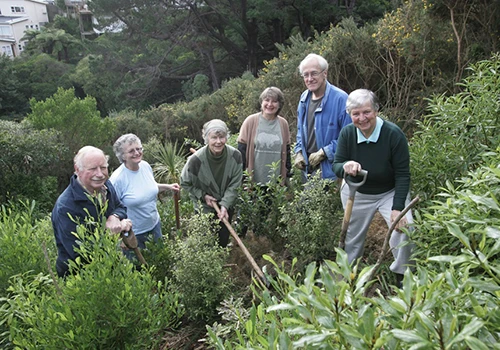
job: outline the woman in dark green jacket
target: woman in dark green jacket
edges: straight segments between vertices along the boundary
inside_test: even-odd
[[[333,170],[339,178],[343,178],[345,173],[351,176],[356,176],[361,169],[368,170],[366,182],[358,189],[355,199],[345,241],[345,249],[350,263],[362,256],[366,234],[375,213],[378,209],[389,227],[400,213],[409,202],[410,174],[408,142],[402,130],[396,125],[377,116],[379,106],[375,95],[371,90],[359,89],[352,92],[348,97],[346,104],[346,110],[350,114],[353,123],[343,128],[339,137],[333,165]],[[402,278],[402,274],[410,265],[411,246],[406,235],[398,229],[414,222],[410,210],[398,223],[390,238],[390,244],[394,258],[390,268],[396,275],[398,281]],[[341,193],[342,202],[345,208],[349,192],[348,186],[343,183]]]
[[[224,217],[230,222],[232,217],[234,204],[238,195],[237,191],[242,182],[242,157],[240,152],[233,147],[226,144],[229,133],[227,126],[222,120],[215,119],[206,123],[203,127],[202,134],[206,145],[190,156],[182,171],[181,178],[181,187],[189,192],[189,194],[197,209],[201,209],[205,212],[213,212],[221,221]],[[219,243],[222,247],[226,247],[229,241],[229,231],[222,222],[220,222],[219,237]],[[212,203],[217,203],[221,209],[218,217]]]

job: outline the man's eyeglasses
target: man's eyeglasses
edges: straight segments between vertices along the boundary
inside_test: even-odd
[[[323,71],[317,72],[319,71],[315,71],[308,73],[301,73],[300,76],[305,79],[310,78],[308,77],[315,78],[319,76],[319,75],[325,71],[325,69],[321,70]]]
[[[128,150],[128,154],[133,155],[135,152],[142,153],[143,149],[142,147],[139,147],[132,149],[129,151]]]

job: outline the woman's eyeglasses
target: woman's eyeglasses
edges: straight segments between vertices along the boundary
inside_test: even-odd
[[[138,148],[134,148],[129,151],[128,150],[128,154],[132,155],[136,153],[135,152],[141,153],[143,152],[143,148],[141,147],[136,147]]]

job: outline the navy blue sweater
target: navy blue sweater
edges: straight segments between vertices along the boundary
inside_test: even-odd
[[[80,184],[77,179],[76,175],[72,175],[70,184],[58,198],[53,209],[51,219],[58,251],[58,255],[56,265],[58,274],[61,276],[66,274],[68,270],[67,264],[68,260],[75,260],[78,255],[74,250],[77,243],[77,237],[72,233],[76,231],[77,223],[70,219],[70,215],[80,224],[84,224],[87,217],[94,222],[99,222],[103,219],[98,217],[101,208],[88,198],[88,193]],[[108,179],[105,184],[107,188],[107,200],[108,204],[105,213],[105,219],[113,214],[119,215],[120,220],[127,218],[126,207],[121,203],[111,182]],[[86,211],[91,215],[89,216]],[[93,227],[88,228],[93,229]]]

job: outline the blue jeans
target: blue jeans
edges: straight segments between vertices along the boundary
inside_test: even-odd
[[[138,245],[138,248],[142,250],[146,248],[146,242],[158,242],[162,237],[161,222],[159,220],[155,227],[150,231],[145,232],[141,234],[137,234],[136,237]],[[126,257],[130,260],[132,260],[136,258],[134,251],[130,249],[122,249],[122,251]]]

